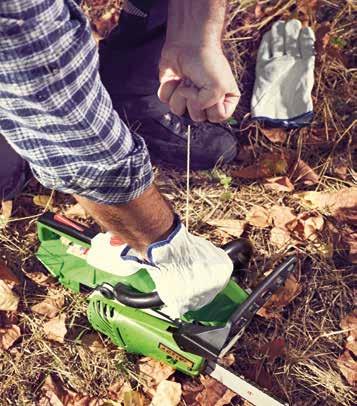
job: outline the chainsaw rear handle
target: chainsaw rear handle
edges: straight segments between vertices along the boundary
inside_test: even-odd
[[[91,240],[97,233],[93,230],[79,223],[60,214],[56,214],[49,212],[47,212],[39,217],[39,222],[49,227],[88,244],[91,244]]]

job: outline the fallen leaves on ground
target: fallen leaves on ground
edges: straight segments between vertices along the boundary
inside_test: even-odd
[[[33,198],[33,203],[37,206],[53,211],[53,202],[52,195],[35,195]]]
[[[290,223],[291,223],[296,220],[296,216],[293,211],[290,207],[278,205],[275,205],[270,208],[270,214],[272,218],[273,223],[275,227],[284,228]]]
[[[341,321],[340,325],[343,330],[349,330],[346,332],[347,336],[345,348],[350,351],[356,356],[357,356],[357,310],[354,310],[354,311],[344,317]]]
[[[200,406],[223,406],[231,403],[231,400],[237,395],[221,383],[217,381],[209,376],[205,376],[201,375],[200,380],[203,386],[203,390],[197,395],[195,399]]]
[[[351,352],[347,350],[345,350],[340,356],[337,360],[337,364],[341,372],[346,379],[349,384],[353,386],[357,385],[357,363],[351,354]]]
[[[139,370],[145,382],[145,385],[148,389],[149,394],[153,395],[154,391],[153,389],[157,387],[161,381],[163,381],[167,379],[173,374],[175,370],[170,366],[161,362],[148,357],[143,357],[145,358],[140,359],[138,364]]]
[[[133,391],[124,392],[124,398],[123,402],[124,406],[144,406],[144,396],[140,392],[131,390]]]
[[[34,312],[45,316],[51,319],[55,317],[60,311],[64,305],[64,298],[62,294],[61,296],[55,297],[48,297],[46,298],[42,301],[32,306],[31,309]]]
[[[19,326],[13,324],[0,329],[0,352],[9,349],[14,343],[21,335],[21,331],[19,327]]]
[[[16,311],[19,303],[19,298],[17,294],[13,292],[11,288],[9,287],[7,283],[2,280],[0,280],[0,310],[7,311]]]
[[[287,132],[285,129],[281,128],[265,128],[261,127],[260,130],[264,135],[266,137],[272,142],[275,143],[283,143],[286,141],[287,137]]]
[[[280,313],[282,309],[288,305],[294,298],[300,294],[302,289],[301,286],[294,275],[290,275],[287,279],[283,286],[278,289],[271,297],[265,305],[258,310],[257,314],[262,317],[269,319],[280,319],[281,315]]]
[[[271,221],[271,218],[269,210],[261,206],[253,206],[249,211],[247,214],[246,218],[248,223],[256,227],[260,228],[264,228],[270,225]]]
[[[318,236],[318,232],[322,231],[324,224],[324,220],[322,216],[316,212],[304,212],[297,216],[297,221],[291,223],[291,226],[287,225],[287,227],[291,232],[293,237],[299,240],[304,241],[308,240],[312,241],[316,240]]]
[[[327,224],[331,242],[332,242],[335,252],[344,257],[347,257],[348,261],[353,264],[357,264],[357,232],[353,228],[346,225],[334,225],[329,221]]]
[[[108,391],[110,399],[121,402],[123,402],[125,393],[128,392],[132,391],[132,388],[129,382],[123,378],[119,378],[121,379],[117,381],[112,384],[108,389]]]
[[[207,221],[207,224],[217,227],[221,230],[235,237],[240,238],[243,233],[245,229],[246,221],[242,220],[234,219],[219,219],[217,220],[213,220]]]
[[[265,179],[265,186],[271,189],[282,191],[293,191],[296,184],[311,185],[317,184],[319,181],[319,177],[315,171],[310,166],[294,153],[282,149],[280,152],[273,152],[263,154],[257,163],[237,170],[232,170],[232,176],[240,178],[254,180]]]
[[[1,203],[0,222],[0,229],[5,228],[9,221],[11,217],[12,213],[13,206],[13,202],[12,200],[8,200],[6,201],[2,201]]]
[[[90,334],[85,334],[81,339],[81,343],[88,348],[94,353],[101,352],[105,350],[102,340],[99,334],[97,333],[88,333]]]
[[[12,272],[6,264],[0,261],[0,280],[4,281],[10,288],[12,288],[20,283],[20,281],[16,275]]]
[[[279,249],[281,249],[287,245],[293,242],[293,241],[290,234],[286,229],[277,227],[273,227],[271,230],[270,235],[270,242]]]
[[[66,318],[64,314],[62,314],[45,323],[43,327],[47,338],[50,340],[62,343],[64,342],[64,338],[67,332],[67,329],[65,325],[65,320]]]
[[[180,383],[165,380],[160,382],[154,395],[150,406],[177,406],[180,402],[182,391]]]
[[[278,337],[265,345],[262,349],[263,353],[267,356],[270,362],[274,362],[276,358],[283,356],[286,352],[286,342],[284,338],[282,337]]]
[[[275,177],[266,179],[266,181],[264,184],[265,187],[269,189],[284,192],[291,192],[295,189],[293,184],[287,176],[282,176],[278,177]]]
[[[357,220],[357,187],[353,187],[349,188],[345,188],[335,192],[306,192],[299,194],[301,199],[312,207],[317,209],[324,210],[338,221],[347,223],[356,224]]]
[[[28,272],[30,273],[26,273],[26,276],[38,285],[46,287],[52,287],[58,283],[57,279],[48,273],[46,274],[42,272]]]
[[[69,207],[64,213],[66,217],[77,217],[85,219],[89,216],[82,206],[78,203]]]
[[[104,402],[94,398],[89,397],[88,395],[80,394],[70,389],[66,388],[59,378],[51,374],[45,380],[41,390],[42,395],[39,400],[38,405],[41,406],[96,406],[103,405]]]

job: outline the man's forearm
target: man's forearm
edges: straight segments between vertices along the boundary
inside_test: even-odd
[[[168,25],[166,42],[173,43],[185,43],[198,46],[215,46],[220,45],[225,22],[226,8],[227,4],[227,0],[170,0],[168,10]]]
[[[156,241],[165,239],[172,228],[174,221],[174,214],[168,203],[158,191],[155,186],[151,186],[139,197],[126,204],[118,205],[108,205],[100,204],[86,198],[79,196],[75,196],[77,200],[86,211],[106,230],[118,235],[122,240],[141,253],[145,256],[148,245]]]

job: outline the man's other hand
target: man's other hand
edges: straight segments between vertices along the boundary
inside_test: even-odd
[[[158,92],[160,100],[169,104],[172,112],[177,115],[182,116],[187,110],[193,121],[209,121],[215,123],[227,120],[233,113],[239,100],[240,93],[229,64],[220,47],[211,45],[202,47],[165,44],[162,51],[160,66],[160,86]]]

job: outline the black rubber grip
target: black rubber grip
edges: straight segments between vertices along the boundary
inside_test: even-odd
[[[63,215],[47,212],[40,216],[38,221],[43,224],[68,235],[79,240],[88,244],[91,244],[91,240],[97,233],[89,228],[71,219],[66,218]]]
[[[164,303],[160,298],[157,292],[145,293],[138,292],[133,290],[129,287],[119,282],[114,288],[113,294],[116,299],[121,303],[128,306],[136,308],[154,308],[161,307]]]

